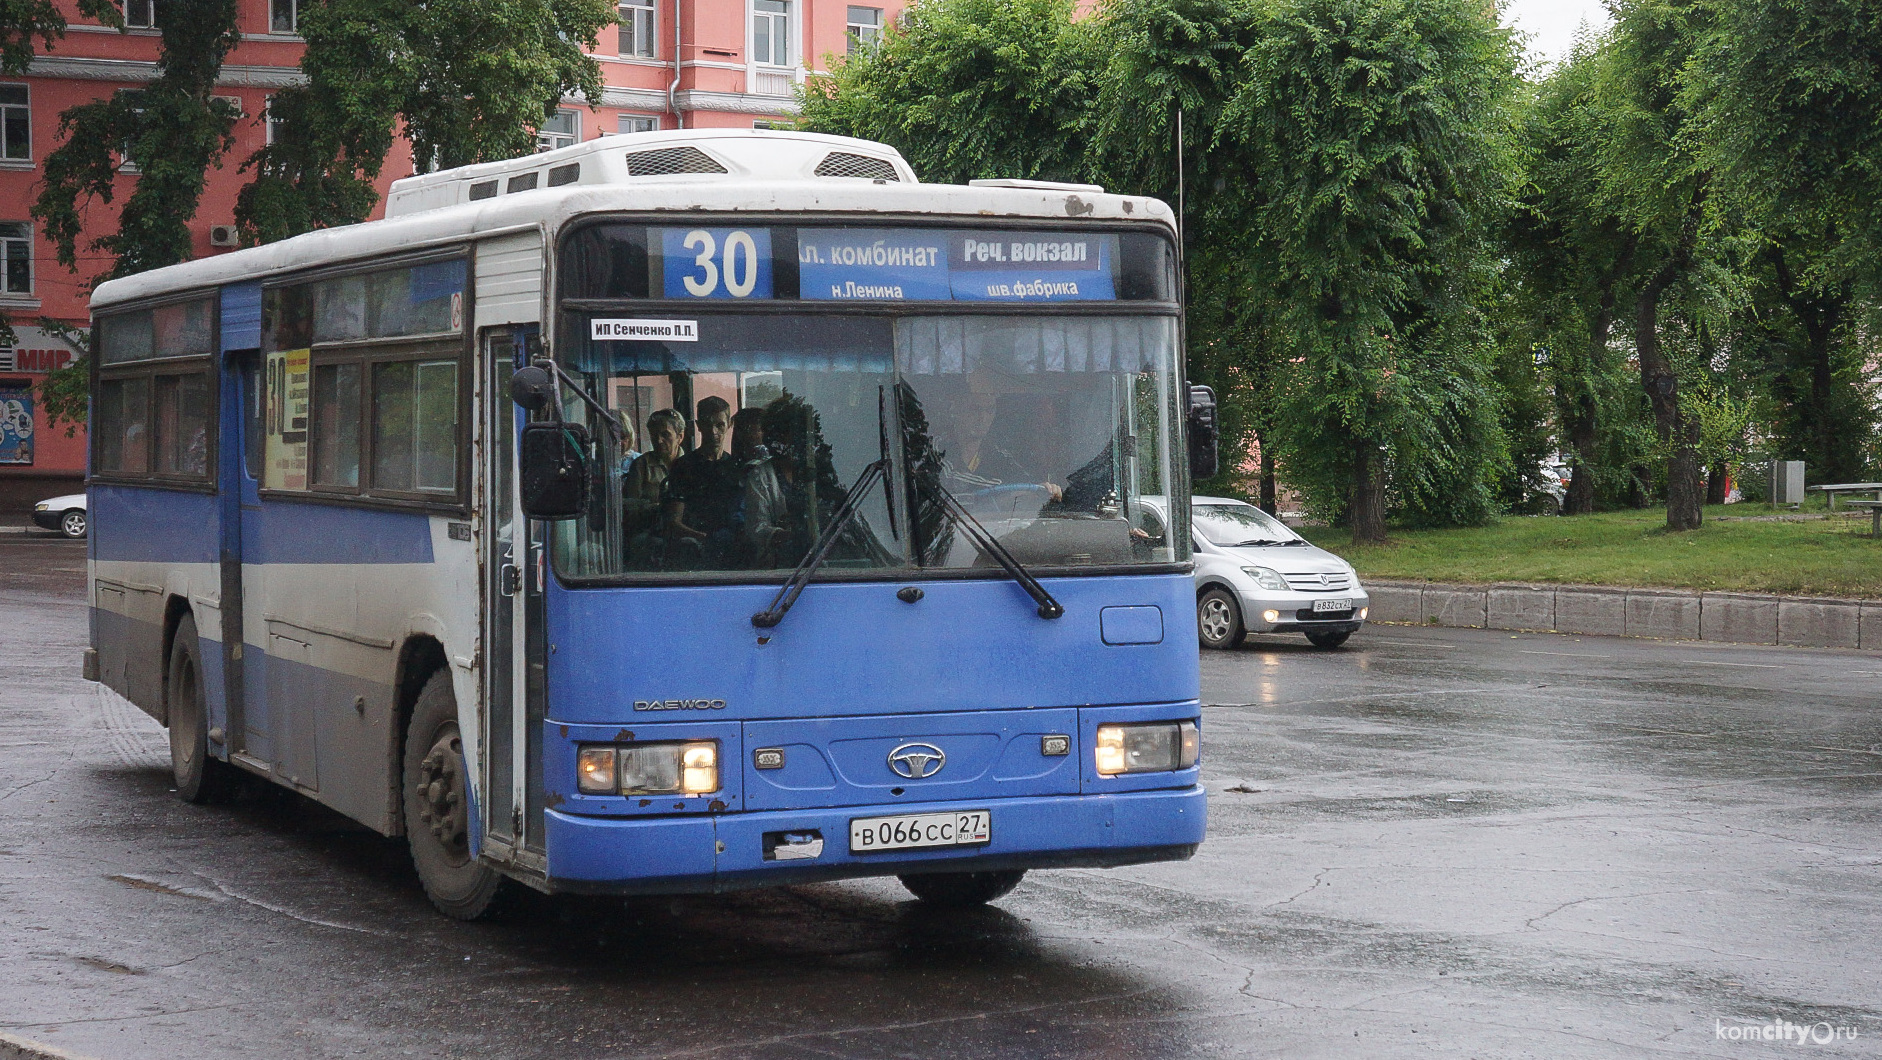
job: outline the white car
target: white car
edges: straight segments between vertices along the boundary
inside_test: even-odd
[[[78,539],[86,537],[88,524],[87,494],[80,493],[56,497],[36,503],[32,520],[42,528],[58,531],[68,538]]]
[[[1206,648],[1231,649],[1241,644],[1248,633],[1303,633],[1317,648],[1336,649],[1364,624],[1370,601],[1350,563],[1306,541],[1274,517],[1249,504],[1235,499],[1199,496],[1192,499],[1193,538],[1200,643]]]

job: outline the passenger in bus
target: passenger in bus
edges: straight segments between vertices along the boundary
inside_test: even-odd
[[[765,410],[753,407],[740,410],[733,418],[732,437],[732,456],[742,467],[743,487],[741,506],[741,542],[752,569],[769,569],[778,566],[778,547],[789,534],[785,524],[788,519],[788,502],[773,455],[765,444]]]
[[[673,464],[679,457],[685,429],[684,416],[677,410],[669,408],[656,411],[649,416],[646,427],[649,450],[636,458],[629,467],[623,481],[624,530],[631,550],[637,538],[644,538],[658,530],[665,487]]]
[[[699,447],[673,461],[665,489],[666,532],[669,562],[682,567],[722,567],[734,550],[737,537],[735,524],[743,492],[743,478],[739,464],[727,450],[732,416],[731,404],[716,395],[701,399],[696,406],[696,422],[699,438]]]
[[[631,469],[632,464],[642,455],[638,448],[636,431],[630,414],[626,410],[616,409],[613,414],[621,429],[621,433],[618,442],[621,454],[618,464],[619,472],[624,478]]]

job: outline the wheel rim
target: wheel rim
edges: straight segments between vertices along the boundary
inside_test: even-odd
[[[81,536],[85,533],[86,519],[83,514],[74,512],[65,515],[62,523],[64,531],[68,536]]]
[[[175,779],[180,784],[186,783],[195,768],[198,743],[197,680],[193,656],[185,653],[180,661],[172,690],[169,721]]]
[[[1224,642],[1229,636],[1233,626],[1234,618],[1228,603],[1218,597],[1210,597],[1203,600],[1199,606],[1199,624],[1203,637],[1212,643]]]
[[[469,862],[467,801],[464,797],[461,739],[456,723],[441,727],[419,769],[417,796],[421,825],[429,831],[447,860],[455,866]]]

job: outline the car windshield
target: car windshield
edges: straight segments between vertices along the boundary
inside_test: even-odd
[[[701,313],[686,321],[684,338],[596,338],[617,313],[593,312],[565,322],[563,367],[616,416],[623,438],[590,422],[598,458],[587,516],[556,525],[556,562],[565,576],[675,576],[789,571],[804,559],[854,483],[878,460],[888,459],[887,486],[872,489],[823,566],[829,572],[922,568],[999,568],[948,515],[948,494],[1023,564],[1051,567],[1169,563],[1188,559],[1186,527],[1173,534],[1142,498],[1169,492],[1179,457],[1175,324],[1168,316],[939,315],[915,316],[809,313]],[[585,405],[569,394],[568,418],[593,420]]]
[[[1246,503],[1195,503],[1193,510],[1194,525],[1203,538],[1213,545],[1227,547],[1257,544],[1290,543],[1301,539],[1281,522],[1260,509]]]

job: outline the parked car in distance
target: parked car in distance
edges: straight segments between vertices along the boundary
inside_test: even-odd
[[[87,494],[79,493],[51,498],[37,503],[33,513],[33,521],[42,528],[58,531],[68,538],[78,539],[86,537],[88,524]]]
[[[1240,645],[1248,633],[1303,633],[1317,648],[1336,649],[1365,623],[1370,601],[1350,563],[1306,541],[1280,521],[1252,505],[1235,499],[1200,496],[1192,498],[1193,541],[1200,644],[1205,648],[1230,649]],[[1145,498],[1145,503],[1164,519],[1160,498]]]

